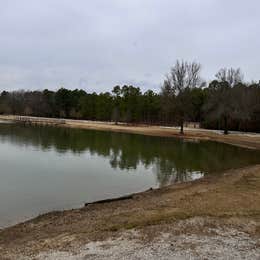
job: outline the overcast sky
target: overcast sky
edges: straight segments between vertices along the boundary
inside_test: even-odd
[[[232,66],[241,68],[245,75],[246,80],[260,80],[260,0],[114,0],[0,0],[0,90],[27,89],[56,89],[62,86],[69,88],[82,88],[88,91],[107,91],[117,84],[133,84],[140,87],[144,90],[150,88],[158,91],[165,74],[177,59],[194,60],[199,62],[203,65],[202,76],[206,79],[213,78],[219,68]]]

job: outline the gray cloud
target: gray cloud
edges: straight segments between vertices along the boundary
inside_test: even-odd
[[[89,91],[104,91],[109,90],[116,84],[132,83],[138,85],[144,90],[148,88],[158,89],[165,74],[176,59],[198,60],[203,66],[203,76],[207,79],[212,78],[219,68],[225,66],[241,67],[248,80],[259,80],[260,57],[259,53],[260,39],[260,21],[259,16],[260,2],[256,0],[247,1],[239,0],[185,0],[181,1],[169,0],[124,0],[100,0],[92,1],[78,0],[74,1],[66,0],[7,0],[0,0],[0,89],[40,89],[47,88],[56,89],[61,86],[69,88],[83,88]]]

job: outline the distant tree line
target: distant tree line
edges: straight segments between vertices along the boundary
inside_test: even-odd
[[[207,85],[200,77],[201,65],[195,62],[190,63],[182,61],[177,61],[165,78],[159,94],[151,90],[143,92],[137,87],[127,85],[114,87],[111,92],[97,93],[87,93],[86,91],[77,89],[73,90],[62,88],[56,91],[47,90],[39,91],[11,91],[13,92],[2,91],[0,98],[0,114],[8,114],[47,117],[69,118],[104,121],[123,122],[131,124],[141,124],[178,125],[183,133],[184,122],[189,121],[200,122],[203,127],[207,128],[222,129],[227,134],[228,130],[251,131],[260,132],[260,82],[245,83],[240,69],[229,69],[223,68],[216,74],[216,78]]]

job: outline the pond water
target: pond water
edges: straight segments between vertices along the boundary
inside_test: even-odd
[[[260,152],[214,142],[193,142],[171,138],[153,137],[140,135],[89,130],[35,126],[25,126],[18,124],[6,124],[0,124],[0,227],[5,227],[49,211],[67,209],[83,206],[84,203],[102,199],[120,196],[135,192],[143,191],[151,187],[156,188],[178,182],[188,181],[212,174],[216,174],[222,170],[244,166],[260,162]]]

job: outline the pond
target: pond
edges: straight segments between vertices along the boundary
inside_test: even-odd
[[[131,134],[78,129],[40,126],[26,126],[19,124],[0,124],[0,227],[5,227],[49,211],[67,209],[79,207],[88,202],[125,195],[131,193],[143,191],[152,187],[156,188],[175,183],[193,180],[211,174],[217,174],[223,170],[245,166],[260,162],[260,152],[209,141],[194,142],[171,138],[155,137]]]

